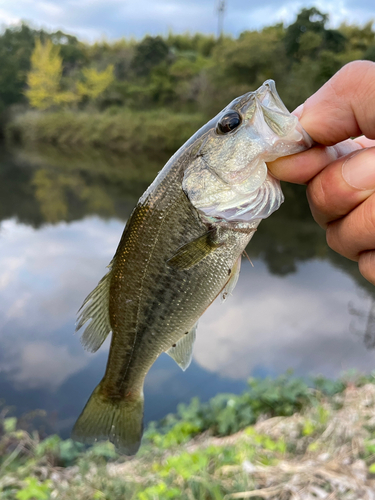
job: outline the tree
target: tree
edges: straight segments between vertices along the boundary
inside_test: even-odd
[[[62,74],[62,59],[59,54],[59,47],[53,44],[51,40],[47,39],[43,45],[39,38],[35,44],[35,48],[31,56],[31,69],[27,76],[28,89],[25,93],[28,98],[31,105],[38,109],[44,110],[56,105],[60,105],[66,103],[70,103],[76,100],[76,96],[72,92],[60,90],[60,86]]]
[[[314,7],[308,9],[304,8],[297,16],[296,21],[287,27],[285,37],[285,44],[287,55],[293,59],[298,60],[307,55],[314,58],[320,50],[329,50],[336,53],[344,50],[346,41],[345,36],[337,30],[326,29],[325,26],[328,20],[328,15],[322,13]]]
[[[34,41],[35,31],[23,23],[21,26],[7,28],[4,33],[0,38],[0,110],[10,105],[20,101],[24,98],[23,94],[26,83],[27,73],[30,68],[30,59],[34,46]]]
[[[77,83],[77,90],[79,95],[94,100],[101,94],[113,83],[114,79],[114,67],[112,64],[107,66],[107,67],[104,71],[100,72],[93,68],[84,68],[82,71],[83,81]]]
[[[159,36],[153,37],[147,36],[136,46],[132,64],[132,68],[135,72],[137,76],[146,77],[148,76],[153,68],[163,62],[167,57],[169,53],[169,48],[165,41]]]

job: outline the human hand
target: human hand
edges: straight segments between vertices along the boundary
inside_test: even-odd
[[[375,63],[367,61],[356,61],[345,66],[301,106],[293,112],[298,116],[303,127],[318,145],[307,151],[291,156],[282,158],[268,164],[271,173],[280,180],[303,184],[307,184],[307,196],[313,216],[317,223],[326,230],[327,243],[333,250],[350,259],[358,262],[360,272],[369,281],[375,285]],[[353,140],[349,138],[361,136]]]

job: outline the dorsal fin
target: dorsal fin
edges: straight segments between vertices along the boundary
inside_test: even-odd
[[[110,270],[100,281],[94,290],[87,296],[78,312],[76,331],[83,327],[87,321],[91,320],[90,324],[85,329],[80,339],[84,348],[90,352],[96,352],[100,347],[108,335],[111,331],[109,312],[109,292],[112,269],[112,261],[109,265]]]
[[[197,322],[192,329],[181,338],[180,338],[176,344],[166,351],[166,354],[173,358],[180,367],[184,371],[188,368],[192,360],[192,355],[193,347],[196,336]]]

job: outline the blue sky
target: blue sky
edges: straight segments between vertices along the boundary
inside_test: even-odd
[[[216,12],[217,0],[59,0],[0,0],[0,21],[3,26],[17,23],[24,20],[37,27],[42,27],[53,30],[60,29],[90,41],[106,38],[110,40],[133,36],[140,38],[147,34],[164,34],[171,30],[175,32],[194,32],[215,33],[217,29],[217,19]],[[256,29],[281,21],[288,23],[294,19],[297,12],[302,8],[314,5],[323,12],[330,13],[331,26],[337,26],[343,21],[362,24],[375,18],[375,3],[371,0],[339,0],[291,1],[265,0],[258,2],[247,0],[227,0],[224,22],[224,31],[236,35],[247,29]]]

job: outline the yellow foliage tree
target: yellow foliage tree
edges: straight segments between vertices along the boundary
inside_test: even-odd
[[[82,73],[84,80],[77,83],[77,90],[78,94],[82,97],[87,97],[90,99],[94,100],[101,94],[105,91],[114,80],[113,65],[109,65],[104,71],[100,72],[93,68],[83,68]]]
[[[74,102],[77,98],[73,92],[59,90],[62,74],[62,59],[59,54],[59,47],[56,46],[48,39],[44,45],[40,40],[36,40],[36,44],[31,57],[31,69],[27,76],[28,89],[26,93],[30,103],[33,107],[43,110],[47,109],[54,105],[59,105]]]

